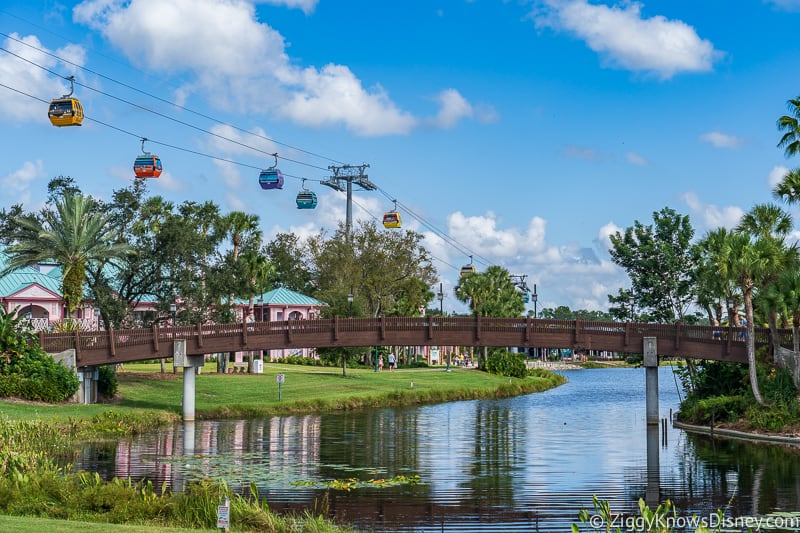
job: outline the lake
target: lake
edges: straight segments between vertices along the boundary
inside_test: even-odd
[[[426,406],[236,421],[207,421],[167,428],[109,445],[87,445],[77,467],[98,472],[105,477],[147,478],[180,490],[190,481],[204,478],[221,479],[246,494],[252,481],[274,512],[314,509],[368,531],[503,531],[568,531],[580,508],[592,509],[592,495],[610,501],[612,510],[630,515],[636,513],[639,497],[654,501],[673,500],[682,516],[708,517],[717,509],[726,509],[726,516],[737,517],[800,509],[800,447],[758,444],[691,435],[669,424],[650,427],[650,447],[645,419],[645,369],[620,368],[565,371],[569,383],[549,391],[501,400],[465,401]],[[659,368],[660,417],[668,419],[677,409],[682,392],[670,366]],[[330,483],[349,481],[351,487],[328,489]],[[390,481],[415,480],[419,482],[391,485]]]

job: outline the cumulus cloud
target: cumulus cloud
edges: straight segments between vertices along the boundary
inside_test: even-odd
[[[611,236],[624,232],[624,229],[611,222],[610,222],[601,227],[596,238],[597,243],[606,251],[612,249]]]
[[[587,46],[599,54],[607,65],[628,70],[652,72],[663,79],[668,79],[681,72],[703,72],[712,70],[714,61],[721,55],[710,41],[700,38],[693,27],[680,20],[670,20],[663,16],[643,17],[641,3],[627,2],[614,6],[590,4],[587,0],[543,0],[531,15],[537,27],[567,32],[586,42]]]
[[[261,3],[263,3],[299,9],[307,15],[312,14],[319,0],[262,0]]]
[[[3,41],[3,47],[11,53],[0,54],[0,80],[13,80],[13,87],[19,92],[5,91],[0,103],[0,110],[7,121],[14,122],[32,121],[47,122],[46,106],[43,113],[43,103],[26,95],[30,95],[47,100],[69,93],[71,85],[66,80],[49,74],[31,63],[69,75],[74,74],[77,67],[62,62],[36,49],[64,58],[79,66],[85,64],[85,49],[78,45],[70,44],[55,50],[49,50],[34,36],[21,36],[14,32]]]
[[[472,117],[474,112],[473,108],[467,100],[456,90],[451,88],[441,92],[436,98],[440,105],[439,113],[430,121],[436,126],[447,129],[452,128],[463,118],[468,118]]]
[[[314,126],[342,123],[350,130],[359,135],[370,136],[393,134],[408,134],[418,121],[408,113],[400,110],[390,100],[387,93],[378,85],[369,91],[364,89],[361,83],[347,67],[333,64],[325,66],[321,71],[311,66],[292,78],[299,87],[280,108],[280,113],[302,124]]]
[[[744,213],[744,212],[739,206],[729,206],[721,207],[714,204],[704,204],[695,193],[688,192],[682,195],[683,200],[689,208],[693,216],[691,220],[700,221],[696,228],[705,231],[723,227],[731,229],[737,225]]]
[[[29,204],[31,197],[31,185],[37,179],[46,177],[41,160],[32,161],[25,162],[22,167],[4,176],[0,181],[4,190],[4,194],[14,198],[17,203]]]
[[[711,131],[700,136],[701,141],[708,143],[717,148],[722,148],[733,149],[738,148],[743,144],[741,139],[735,136],[716,131]]]
[[[772,168],[768,176],[768,184],[771,190],[775,188],[783,179],[790,170],[789,168],[784,166],[779,165]]]
[[[398,108],[379,84],[368,88],[346,66],[330,64],[319,69],[312,66],[300,68],[287,55],[283,36],[267,24],[257,21],[254,5],[247,0],[175,0],[169,3],[158,0],[84,0],[73,9],[74,20],[98,31],[136,64],[151,70],[192,76],[190,80],[176,91],[176,98],[183,102],[191,92],[206,92],[215,96],[212,104],[251,113],[274,113],[309,126],[341,125],[358,135],[371,136],[408,133],[418,122],[414,117]],[[311,0],[273,0],[280,4],[310,12],[317,3]]]

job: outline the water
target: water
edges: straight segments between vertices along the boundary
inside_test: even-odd
[[[166,429],[106,448],[87,446],[79,466],[108,476],[147,478],[159,484],[165,480],[178,491],[193,479],[221,478],[246,494],[252,481],[275,512],[315,509],[367,531],[568,531],[580,508],[592,509],[592,495],[608,500],[613,511],[634,515],[639,497],[654,501],[674,500],[681,515],[707,517],[720,507],[731,517],[800,509],[800,448],[717,440],[690,435],[669,425],[665,434],[651,432],[651,465],[655,451],[658,464],[648,470],[648,447],[643,369],[602,369],[565,372],[569,383],[546,392],[502,400],[457,402],[432,406],[236,421],[206,422]],[[678,407],[679,393],[670,367],[659,370],[660,417],[668,418]],[[370,480],[419,475],[419,484],[329,490],[323,485],[333,480]]]

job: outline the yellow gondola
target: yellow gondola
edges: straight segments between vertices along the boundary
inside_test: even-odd
[[[461,267],[460,274],[461,277],[463,278],[467,276],[476,272],[474,265],[472,263],[472,256],[470,256],[470,264],[465,265]]]
[[[402,219],[400,214],[397,210],[396,205],[397,203],[395,199],[394,206],[395,206],[393,210],[385,213],[383,216],[383,226],[388,229],[392,229],[401,228],[402,224]]]
[[[74,76],[70,76],[68,79],[71,83],[71,88],[70,93],[59,98],[53,99],[50,104],[48,112],[49,121],[56,127],[72,126],[80,126],[84,117],[82,105],[77,98],[71,97],[74,90]]]

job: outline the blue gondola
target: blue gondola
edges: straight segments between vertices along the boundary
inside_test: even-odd
[[[262,170],[259,176],[259,183],[262,189],[283,189],[284,179],[280,170],[276,168],[271,168],[269,169]]]
[[[297,209],[312,209],[316,208],[318,202],[317,200],[317,196],[314,192],[309,190],[305,188],[305,179],[303,179],[301,187],[303,188],[298,193],[296,199]]]
[[[272,154],[275,159],[275,165],[261,171],[259,177],[259,183],[262,189],[283,189],[284,179],[282,173],[277,167],[277,153]]]

